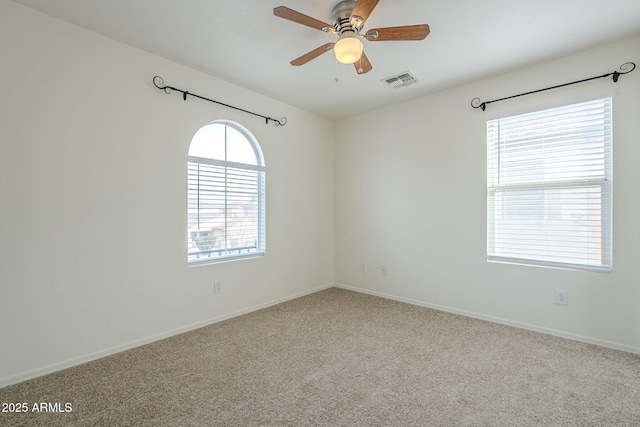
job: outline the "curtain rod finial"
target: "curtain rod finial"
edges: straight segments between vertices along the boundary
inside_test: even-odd
[[[474,109],[481,108],[484,112],[486,108],[486,103],[481,101],[480,99],[476,97],[477,98],[473,98],[471,102],[471,105]]]

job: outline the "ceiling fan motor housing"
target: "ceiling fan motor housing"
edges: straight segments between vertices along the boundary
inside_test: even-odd
[[[358,21],[362,26],[362,20],[354,19],[354,22],[351,21],[351,14],[356,4],[356,1],[350,0],[339,2],[333,9],[332,14],[332,23],[337,33],[342,37],[353,37],[358,33],[361,28],[357,27]]]

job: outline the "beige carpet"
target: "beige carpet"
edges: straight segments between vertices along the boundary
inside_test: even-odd
[[[338,289],[331,289],[30,381],[0,389],[0,402],[28,402],[28,414],[0,414],[0,425],[51,426],[120,426],[566,426],[640,426],[640,356],[608,349]],[[70,403],[71,412],[40,413],[31,411],[35,402],[59,403],[64,412],[64,403]]]

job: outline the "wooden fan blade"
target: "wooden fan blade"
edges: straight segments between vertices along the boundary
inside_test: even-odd
[[[364,23],[380,0],[357,0],[356,4],[351,14],[350,20],[351,22],[355,16],[361,17],[362,21],[361,25]]]
[[[368,41],[381,41],[404,40],[423,40],[430,32],[429,25],[425,24],[415,25],[396,27],[378,28],[367,31],[366,36]]]
[[[290,65],[299,66],[303,65],[321,55],[331,50],[332,50],[334,43],[328,43],[307,53],[292,61]]]
[[[358,74],[365,74],[370,71],[372,70],[372,66],[366,55],[364,51],[363,50],[360,60],[356,61],[354,64],[355,69]]]
[[[273,9],[274,15],[288,20],[320,30],[323,30],[323,28],[330,28],[330,25],[318,20],[291,9],[284,6],[280,6]]]

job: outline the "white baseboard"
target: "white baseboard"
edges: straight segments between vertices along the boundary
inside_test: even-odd
[[[115,354],[157,341],[197,329],[229,319],[272,306],[307,295],[315,293],[335,286],[330,284],[271,301],[219,316],[144,338],[106,349],[33,370],[0,379],[0,388],[38,377],[75,366]]]
[[[640,354],[640,348],[600,339],[564,331],[539,326],[487,315],[426,302],[420,300],[412,299],[356,287],[335,283],[334,287],[371,295],[441,311],[510,326],[541,333],[604,347],[635,354]]]

